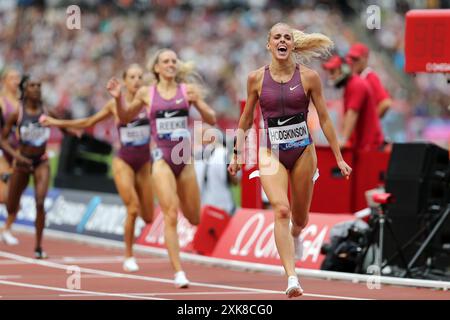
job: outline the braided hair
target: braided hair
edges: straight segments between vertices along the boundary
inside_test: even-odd
[[[19,86],[20,94],[20,99],[23,103],[25,98],[25,94],[26,86],[27,84],[30,79],[30,76],[28,74],[24,74],[21,79]]]

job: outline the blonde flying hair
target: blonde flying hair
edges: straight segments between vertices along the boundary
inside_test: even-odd
[[[268,42],[270,39],[271,33],[273,29],[277,26],[282,25],[289,27],[291,30],[293,35],[294,49],[293,51],[296,59],[301,61],[308,62],[313,58],[325,57],[329,55],[331,50],[334,46],[333,41],[328,37],[320,33],[312,33],[308,34],[296,29],[289,26],[288,24],[280,22],[272,26],[268,34]]]
[[[207,95],[207,91],[204,85],[204,82],[201,76],[195,69],[195,65],[193,61],[187,61],[187,62],[177,59],[177,73],[175,79],[176,83],[183,83],[194,84],[199,89],[199,93],[203,99]],[[151,73],[151,77],[146,77],[145,81],[151,84],[157,84],[159,81],[159,76],[155,70],[155,66],[158,62],[161,54],[168,51],[174,52],[173,50],[166,48],[157,50],[149,60],[147,64],[147,70]]]

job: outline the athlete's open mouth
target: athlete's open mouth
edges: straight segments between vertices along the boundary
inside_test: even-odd
[[[284,45],[280,45],[277,49],[279,53],[282,53],[283,54],[287,52],[287,47]]]

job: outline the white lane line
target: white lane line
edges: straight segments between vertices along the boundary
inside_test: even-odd
[[[20,279],[23,277],[20,275],[0,275],[0,280],[16,279]]]
[[[64,258],[54,259],[50,258],[48,261],[59,263],[83,264],[109,264],[122,263],[124,259],[123,257],[111,257],[99,258],[93,257],[89,258],[63,257]],[[168,262],[168,258],[149,259],[145,258],[141,259],[137,258],[137,262],[140,264],[151,264],[164,263]],[[0,265],[23,265],[28,263],[23,262],[7,260],[0,260]]]
[[[94,256],[88,257],[84,256],[82,257],[64,257],[57,259],[52,259],[49,261],[60,263],[112,263],[110,262],[115,263],[123,261],[124,257],[115,256],[111,256],[107,257],[103,256],[97,257],[92,257]]]
[[[96,264],[117,263],[121,263],[124,261],[124,257],[121,256],[119,257],[64,257],[61,259],[50,259],[50,261],[60,263],[70,263],[91,264]],[[137,262],[142,264],[153,263],[164,263],[169,260],[166,258],[157,258],[153,259],[145,258],[136,258]]]
[[[119,297],[133,299],[156,300],[165,300],[167,299],[159,298],[147,297],[131,295],[115,293],[97,292],[93,291],[79,290],[75,290],[63,288],[55,287],[40,285],[29,284],[29,283],[16,282],[0,280],[0,284],[13,286],[30,288],[44,290],[64,292],[70,292],[74,293],[76,292],[81,293],[85,293],[94,296],[98,296]]]
[[[111,277],[103,275],[87,274],[82,274],[80,275],[82,279],[104,279],[109,278]]]
[[[190,292],[178,293],[174,292],[168,293],[167,292],[161,293],[125,293],[127,294],[139,296],[182,296],[203,295],[238,295],[253,294],[251,295],[258,294],[265,294],[267,293],[259,292],[255,292],[251,291],[245,292],[232,292],[228,291],[216,292],[206,291],[208,292]],[[83,294],[61,294],[58,296],[65,297],[66,297],[89,296],[91,295]]]
[[[139,280],[151,282],[165,283],[173,285],[173,280],[161,278],[136,275],[113,272],[95,269],[81,267],[80,272],[88,273],[107,276],[115,278],[121,278]],[[0,257],[9,259],[52,268],[67,270],[68,265],[60,264],[47,261],[33,259],[26,257],[5,252],[0,251]],[[283,294],[285,293],[283,291],[279,291],[235,286],[223,285],[219,285],[207,283],[195,282],[191,282],[190,285],[193,286],[240,291],[247,291],[264,293]],[[362,298],[327,295],[322,295],[314,294],[313,297],[349,300],[368,300]],[[304,293],[303,296],[310,296],[310,294]]]
[[[22,265],[26,263],[24,263],[15,261],[7,260],[0,260],[0,265]]]
[[[119,255],[75,255],[71,256],[63,255],[56,255],[58,256],[53,256],[54,258],[61,259],[78,259],[83,260],[102,259],[123,259],[123,256]]]

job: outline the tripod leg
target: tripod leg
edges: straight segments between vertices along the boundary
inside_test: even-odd
[[[406,269],[406,273],[405,275],[411,276],[410,268],[404,255],[403,250],[398,241],[392,228],[391,223],[388,219],[386,222],[386,224],[388,229],[391,236],[392,237],[395,244],[397,250],[397,254],[399,255],[402,262]]]
[[[419,249],[409,263],[408,266],[409,270],[416,263],[418,259],[422,254],[423,252],[434,238],[436,234],[442,226],[450,213],[450,204],[446,209],[444,213],[439,219],[430,233],[426,239],[422,244]]]
[[[384,216],[380,216],[379,223],[379,240],[378,244],[379,248],[378,247],[377,261],[377,265],[379,268],[379,269],[381,273],[383,261],[383,248],[384,232],[385,218]]]
[[[424,226],[407,242],[402,246],[400,251],[406,250],[408,248],[414,243],[416,242],[416,240],[420,238],[420,236],[429,228],[426,226]],[[385,264],[386,265],[388,265],[399,255],[399,251],[397,251],[390,257],[388,259]],[[391,234],[393,234],[393,232],[391,229]]]

